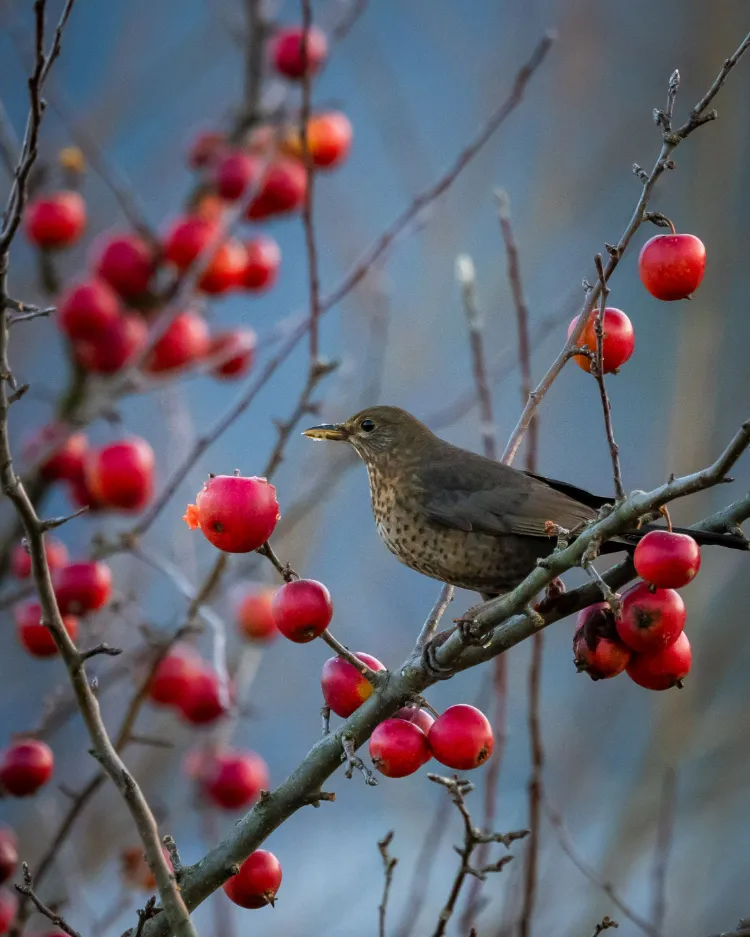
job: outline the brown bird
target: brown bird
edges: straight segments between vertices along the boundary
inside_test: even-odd
[[[363,460],[368,470],[373,512],[380,537],[391,552],[406,565],[434,579],[487,595],[501,594],[517,586],[534,568],[538,559],[549,555],[556,546],[556,538],[548,533],[548,522],[571,531],[594,518],[599,508],[615,499],[596,496],[571,484],[528,473],[447,443],[405,410],[388,406],[375,406],[359,412],[343,423],[318,425],[303,432],[309,438],[348,442]],[[749,542],[740,536],[689,531],[700,545],[715,544],[746,550]],[[647,525],[601,547],[604,553],[633,550],[639,538],[651,528]]]

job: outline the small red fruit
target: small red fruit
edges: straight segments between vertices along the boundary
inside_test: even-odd
[[[67,564],[68,560],[68,552],[65,545],[51,537],[45,537],[44,548],[48,566],[51,572]],[[17,544],[13,549],[11,560],[11,568],[13,575],[20,579],[28,578],[31,574],[32,568],[31,559],[23,544]]]
[[[200,775],[201,790],[207,799],[215,805],[225,809],[237,809],[246,807],[258,801],[262,790],[267,790],[269,786],[269,772],[265,761],[256,752],[246,751],[225,750],[214,755],[203,762]]]
[[[276,590],[268,587],[253,587],[244,592],[237,605],[236,616],[238,627],[241,637],[254,641],[267,642],[275,638],[277,634],[277,629],[273,619],[271,608],[274,595]]]
[[[250,220],[259,220],[273,216],[287,213],[300,209],[305,200],[307,187],[307,174],[303,165],[295,159],[281,158],[271,164],[260,184],[260,190],[249,206],[246,217]]]
[[[65,295],[59,304],[58,320],[60,328],[67,337],[73,341],[96,337],[120,316],[120,302],[117,295],[105,281],[95,279],[75,285]]]
[[[138,436],[119,441],[90,452],[85,463],[85,477],[88,488],[96,500],[104,506],[129,511],[141,510],[149,501],[153,492],[154,454],[150,444]]]
[[[219,295],[239,286],[245,269],[246,255],[244,246],[238,241],[234,239],[229,239],[220,244],[198,281],[198,289],[210,295]]]
[[[157,374],[177,370],[203,357],[208,353],[210,346],[208,328],[203,318],[195,312],[185,311],[175,317],[153,346],[145,362],[144,369],[150,373]]]
[[[415,723],[396,718],[390,718],[376,726],[371,736],[369,744],[369,753],[375,768],[387,777],[398,778],[407,776],[415,772],[430,759],[430,751],[425,733]]]
[[[14,874],[18,863],[17,840],[13,830],[6,826],[0,826],[0,884],[9,880]],[[0,934],[4,928],[0,925]]]
[[[169,706],[178,706],[182,698],[190,689],[192,679],[202,667],[202,662],[197,652],[188,645],[176,645],[158,664],[151,678],[148,689],[149,700],[158,705]]]
[[[333,608],[329,592],[322,583],[312,580],[298,580],[284,584],[277,590],[272,603],[272,615],[277,628],[285,637],[296,643],[306,643],[320,636],[330,623],[333,613]]]
[[[104,562],[82,562],[68,565],[56,571],[53,577],[53,582],[55,593],[61,613],[65,615],[69,613],[82,614],[99,609],[110,600],[112,588],[112,575],[109,567]]]
[[[205,537],[220,550],[231,553],[249,553],[265,543],[275,527],[279,517],[278,505],[275,488],[265,478],[219,475],[209,479],[198,494],[194,505],[189,505],[183,518],[191,529],[200,528]]]
[[[619,637],[631,649],[638,652],[654,652],[675,642],[685,627],[686,612],[684,603],[679,593],[671,589],[656,589],[653,593],[647,583],[639,582],[623,594],[620,616],[616,621],[616,626]]]
[[[194,169],[201,169],[211,164],[223,151],[225,144],[225,138],[222,133],[211,131],[206,131],[198,133],[189,147],[187,157],[188,165]]]
[[[73,350],[76,359],[85,370],[96,373],[109,374],[119,371],[134,359],[144,349],[147,339],[147,326],[140,316],[133,314],[123,314],[110,323],[97,335],[74,343]]]
[[[340,717],[347,718],[373,693],[374,687],[351,663],[338,656],[328,659],[323,666],[321,683],[324,700],[327,706]],[[379,660],[363,652],[358,652],[354,655],[372,670],[381,671],[387,669]]]
[[[20,797],[32,795],[51,778],[54,766],[54,755],[47,744],[34,738],[13,743],[0,754],[0,784],[9,795]]]
[[[181,271],[187,270],[218,234],[218,225],[216,220],[193,215],[177,219],[170,228],[164,240],[163,248],[165,259],[173,264]]]
[[[336,111],[317,115],[310,118],[307,127],[307,141],[311,162],[317,169],[333,169],[345,161],[350,152],[353,134],[352,126],[345,114]],[[298,158],[303,160],[304,150],[299,130],[293,130],[284,142],[285,151]]]
[[[317,27],[311,25],[306,37],[304,28],[296,26],[280,29],[272,41],[272,59],[274,67],[281,75],[294,80],[301,79],[306,73],[315,74],[322,66],[327,56],[328,46],[325,34]]]
[[[241,198],[250,185],[254,183],[259,171],[259,164],[257,160],[242,151],[234,151],[223,156],[215,167],[215,183],[218,194],[227,201],[234,201]]]
[[[180,698],[176,701],[176,705],[187,722],[194,725],[202,725],[214,722],[227,711],[219,678],[214,670],[205,665],[192,673],[187,685]]]
[[[68,495],[72,504],[76,509],[86,507],[88,510],[89,514],[103,510],[104,506],[95,496],[88,485],[85,477],[84,475],[68,483]]]
[[[241,278],[240,285],[243,289],[254,292],[261,292],[271,287],[276,281],[281,258],[281,251],[276,241],[267,236],[260,236],[245,243],[245,266]]]
[[[691,647],[686,634],[682,632],[674,643],[665,648],[652,653],[634,654],[627,668],[628,676],[638,685],[650,690],[664,690],[675,686],[679,686],[690,670],[692,659]]]
[[[399,709],[393,716],[394,719],[400,719],[417,725],[427,736],[435,720],[424,708],[406,706]]]
[[[282,878],[282,868],[274,854],[264,850],[257,850],[250,855],[240,867],[239,873],[229,878],[223,885],[224,891],[231,901],[245,909],[257,909],[269,904],[273,906]]]
[[[32,200],[27,207],[24,220],[27,237],[35,245],[42,248],[61,248],[70,246],[78,240],[84,231],[86,220],[86,207],[83,199],[77,192],[64,191]]]
[[[41,428],[23,443],[24,459],[31,464],[39,463],[41,475],[48,481],[73,480],[82,477],[84,459],[88,446],[87,438],[81,433],[74,433],[65,438],[66,430],[61,424],[50,423]]]
[[[602,602],[588,607],[579,613],[573,643],[574,661],[579,672],[586,672],[594,680],[609,679],[624,671],[631,657],[631,651],[617,636],[615,618],[607,602]]]
[[[635,342],[634,333],[631,321],[625,313],[613,307],[606,307],[603,322],[603,368],[605,373],[614,372],[632,356]],[[593,309],[578,341],[578,345],[586,345],[592,352],[596,352],[597,344],[595,329],[595,321],[598,311]],[[575,355],[574,360],[583,371],[591,372],[591,359],[584,355]],[[579,317],[575,317],[570,324],[568,330],[569,338],[578,322]]]
[[[705,273],[706,255],[705,247],[701,240],[694,235],[673,233],[666,235],[656,235],[643,246],[638,259],[638,267],[641,280],[648,291],[658,299],[665,301],[673,301],[686,298],[692,294],[700,284]]]
[[[9,931],[16,916],[18,905],[18,900],[16,894],[7,889],[0,889],[0,935],[4,935]]]
[[[45,625],[41,623],[42,613],[41,605],[33,601],[16,606],[14,613],[19,641],[26,650],[33,656],[39,658],[52,657],[58,655],[58,650],[50,631]],[[76,641],[79,627],[77,618],[71,615],[64,615],[62,620],[65,629],[72,641]]]
[[[227,379],[239,378],[245,375],[252,366],[257,339],[254,331],[250,328],[243,328],[216,334],[211,338],[207,355],[210,359],[216,358],[220,361],[211,368],[211,374],[218,378]]]
[[[646,534],[638,543],[634,555],[634,562],[636,570],[641,578],[660,588],[680,588],[690,583],[700,569],[701,559],[699,545],[690,535],[667,531],[655,530]]]
[[[494,747],[494,738],[491,724],[485,715],[478,709],[468,704],[457,704],[448,708],[435,721],[428,735],[429,746],[432,753],[439,762],[456,770],[470,770],[483,764],[491,755]]]
[[[103,279],[121,296],[126,299],[138,297],[146,292],[155,267],[155,261],[149,246],[137,235],[125,234],[105,237],[99,241],[95,264],[97,275]]]

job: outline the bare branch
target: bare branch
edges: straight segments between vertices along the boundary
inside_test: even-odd
[[[69,925],[63,917],[52,910],[40,900],[34,891],[32,878],[28,866],[26,862],[22,863],[23,883],[22,885],[15,884],[15,888],[18,893],[31,901],[39,913],[49,919],[54,926],[59,928],[71,937],[82,937],[79,933]]]
[[[383,862],[384,872],[384,885],[382,899],[379,908],[379,937],[386,937],[386,918],[389,896],[395,867],[398,863],[398,859],[390,856],[388,848],[395,834],[391,830],[383,839],[378,842],[378,848]]]

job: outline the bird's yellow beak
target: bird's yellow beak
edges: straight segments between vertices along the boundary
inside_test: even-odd
[[[307,429],[302,433],[307,437],[318,440],[341,441],[348,440],[349,434],[344,424],[322,424]]]

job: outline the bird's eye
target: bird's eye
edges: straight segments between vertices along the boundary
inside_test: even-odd
[[[363,431],[368,433],[373,431],[375,428],[375,422],[370,419],[365,419],[361,422],[360,427]]]

